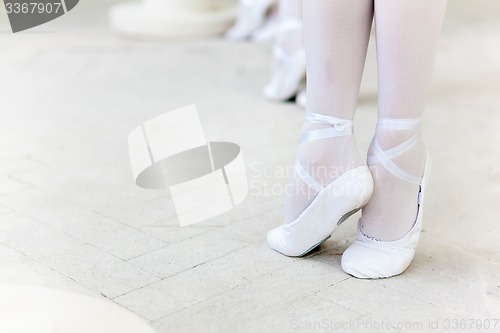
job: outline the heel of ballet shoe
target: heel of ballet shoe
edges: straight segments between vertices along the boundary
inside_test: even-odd
[[[293,221],[271,230],[267,236],[267,243],[273,249],[285,255],[293,257],[299,257],[308,253],[328,239],[341,223],[364,206],[369,200],[373,191],[373,180],[370,172],[366,166],[362,166],[349,171],[321,190],[308,207]]]

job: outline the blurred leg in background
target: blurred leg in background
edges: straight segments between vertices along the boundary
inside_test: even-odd
[[[263,94],[267,99],[275,101],[285,101],[293,97],[298,93],[301,83],[305,78],[305,59],[303,35],[302,14],[302,0],[280,0],[278,6],[278,17],[273,48],[273,63],[270,80],[263,90]]]

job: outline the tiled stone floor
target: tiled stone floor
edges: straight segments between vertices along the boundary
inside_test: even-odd
[[[106,3],[94,1],[84,2],[66,16],[28,33],[10,34],[3,17],[0,49],[0,284],[16,283],[62,288],[109,299],[147,319],[160,332],[243,332],[360,331],[387,331],[377,326],[389,323],[401,325],[389,331],[446,331],[446,320],[482,321],[500,319],[500,256],[499,235],[500,160],[498,154],[500,114],[500,25],[497,18],[499,2],[452,0],[449,7],[436,64],[435,77],[424,121],[424,136],[433,158],[434,166],[421,243],[414,262],[402,276],[378,281],[357,280],[341,272],[340,255],[354,237],[356,215],[343,225],[335,236],[306,258],[292,259],[277,254],[265,246],[265,231],[281,223],[283,198],[279,190],[287,179],[278,173],[293,163],[304,112],[291,104],[276,105],[265,101],[258,95],[268,75],[270,46],[230,43],[218,39],[183,42],[141,42],[119,39],[106,29]],[[249,176],[250,195],[241,205],[229,212],[194,227],[179,229],[167,192],[142,190],[134,186],[128,159],[127,135],[135,126],[156,115],[193,102],[197,105],[208,139],[235,142],[241,145]],[[360,150],[366,151],[376,119],[376,74],[373,40],[369,52],[356,122]],[[492,331],[468,326],[462,331]]]

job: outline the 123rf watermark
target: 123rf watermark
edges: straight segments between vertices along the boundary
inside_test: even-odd
[[[298,320],[294,319],[290,320],[290,328],[299,331],[313,332],[318,330],[325,331],[349,331],[362,330],[385,331],[397,330],[422,331],[469,331],[473,332],[482,331],[500,331],[500,318],[488,318],[484,319],[478,318],[471,318],[467,319],[459,318],[441,318],[439,319],[431,319],[424,321],[397,321],[383,320],[379,321],[366,319],[361,319],[341,321],[326,319],[315,321]]]
[[[71,10],[78,4],[79,0],[4,0],[4,4],[13,33],[14,33],[32,28],[48,22],[67,13]]]

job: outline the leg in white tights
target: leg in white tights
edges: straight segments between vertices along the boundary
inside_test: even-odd
[[[325,115],[348,120],[353,119],[357,101],[373,16],[373,0],[305,0],[304,5],[304,28],[307,64],[308,88],[307,112]],[[306,170],[322,185],[328,184],[346,172],[364,164],[359,155],[353,135],[304,142],[300,147],[297,158]],[[285,223],[292,221],[307,207],[317,194],[293,173],[288,187],[285,205]],[[302,131],[325,128],[325,125],[306,123]]]
[[[432,71],[437,41],[439,35],[446,4],[446,0],[407,0],[403,1],[383,0],[375,0],[375,23],[379,84],[379,119],[413,119],[421,117],[424,108]],[[395,176],[379,163],[375,163],[369,166],[374,179],[374,193],[368,205],[363,208],[360,223],[361,231],[366,235],[386,241],[400,239],[409,231],[415,222],[417,211],[416,199],[420,185],[410,183]],[[384,122],[379,121],[374,138],[383,150],[388,150],[401,144],[420,132],[419,125],[396,129],[390,126],[384,126]],[[421,177],[424,169],[426,152],[424,146],[419,139],[411,148],[392,160],[399,168],[412,175]],[[373,154],[373,142],[369,154]]]

